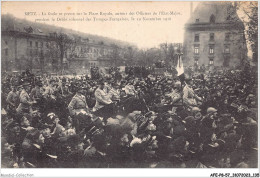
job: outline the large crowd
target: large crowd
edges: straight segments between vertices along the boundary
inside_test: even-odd
[[[151,75],[148,68],[140,68],[141,75],[129,67],[125,75],[121,75],[118,69],[110,69],[110,76],[97,75],[97,70],[92,70],[92,76],[35,76],[29,70],[21,74],[12,75],[2,74],[1,107],[2,105],[1,122],[1,151],[2,167],[15,168],[155,168],[203,168],[207,167],[226,168],[240,168],[257,167],[257,132],[258,128],[257,107],[257,71],[248,68],[243,70],[219,70],[199,72],[189,72],[193,74],[185,77],[168,77]]]

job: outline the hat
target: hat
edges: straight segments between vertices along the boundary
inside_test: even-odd
[[[54,117],[57,117],[55,113],[50,113],[46,116],[52,120],[56,118]]]
[[[127,117],[128,118],[132,121],[136,122],[135,121],[135,115],[137,114],[133,113],[129,113]]]
[[[217,112],[217,109],[213,108],[214,107],[209,107],[207,110],[207,112],[208,114]]]
[[[193,114],[195,112],[200,112],[202,110],[197,107],[193,107],[192,110]]]
[[[190,123],[196,120],[195,119],[193,116],[189,116],[184,119],[184,123]]]
[[[174,84],[175,87],[180,86],[181,86],[181,82],[179,81],[175,82],[175,86]]]

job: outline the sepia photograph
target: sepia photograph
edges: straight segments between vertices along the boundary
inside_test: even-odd
[[[221,177],[221,174],[213,170],[236,168],[233,172],[222,174],[222,177],[259,177],[259,171],[247,173],[247,168],[258,168],[258,1],[174,1],[164,2],[154,1],[150,2],[116,1],[110,2],[22,1],[1,1],[1,170],[34,170],[32,168],[149,168],[153,170],[157,168],[167,168],[173,171],[180,168],[183,172],[191,168],[211,168],[210,177]],[[9,177],[13,175],[4,173],[0,175]],[[23,177],[34,177],[32,174]]]

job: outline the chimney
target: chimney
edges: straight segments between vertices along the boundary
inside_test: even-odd
[[[193,8],[193,2],[191,0],[190,5],[190,18],[192,16]]]

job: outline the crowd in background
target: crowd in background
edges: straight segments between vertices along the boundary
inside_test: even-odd
[[[58,168],[73,167],[77,168],[92,167],[99,167],[109,168],[114,167],[135,168],[150,167],[165,168],[169,167],[182,168],[186,167],[193,168],[215,167],[220,168],[238,168],[257,167],[257,131],[258,127],[257,108],[257,71],[248,69],[240,70],[210,71],[198,72],[190,71],[188,76],[181,78],[174,75],[170,77],[151,75],[151,68],[141,67],[126,67],[124,76],[115,68],[111,68],[108,76],[99,75],[98,68],[91,69],[91,76],[36,76],[28,71],[15,75],[2,75],[2,88],[1,92],[2,106],[1,134],[2,150],[1,156],[2,162],[2,167],[16,168],[45,167]],[[76,96],[82,96],[86,102],[85,111],[73,112],[72,102]],[[105,101],[98,101],[97,90],[107,97]],[[97,108],[97,101],[106,103],[102,109]]]

